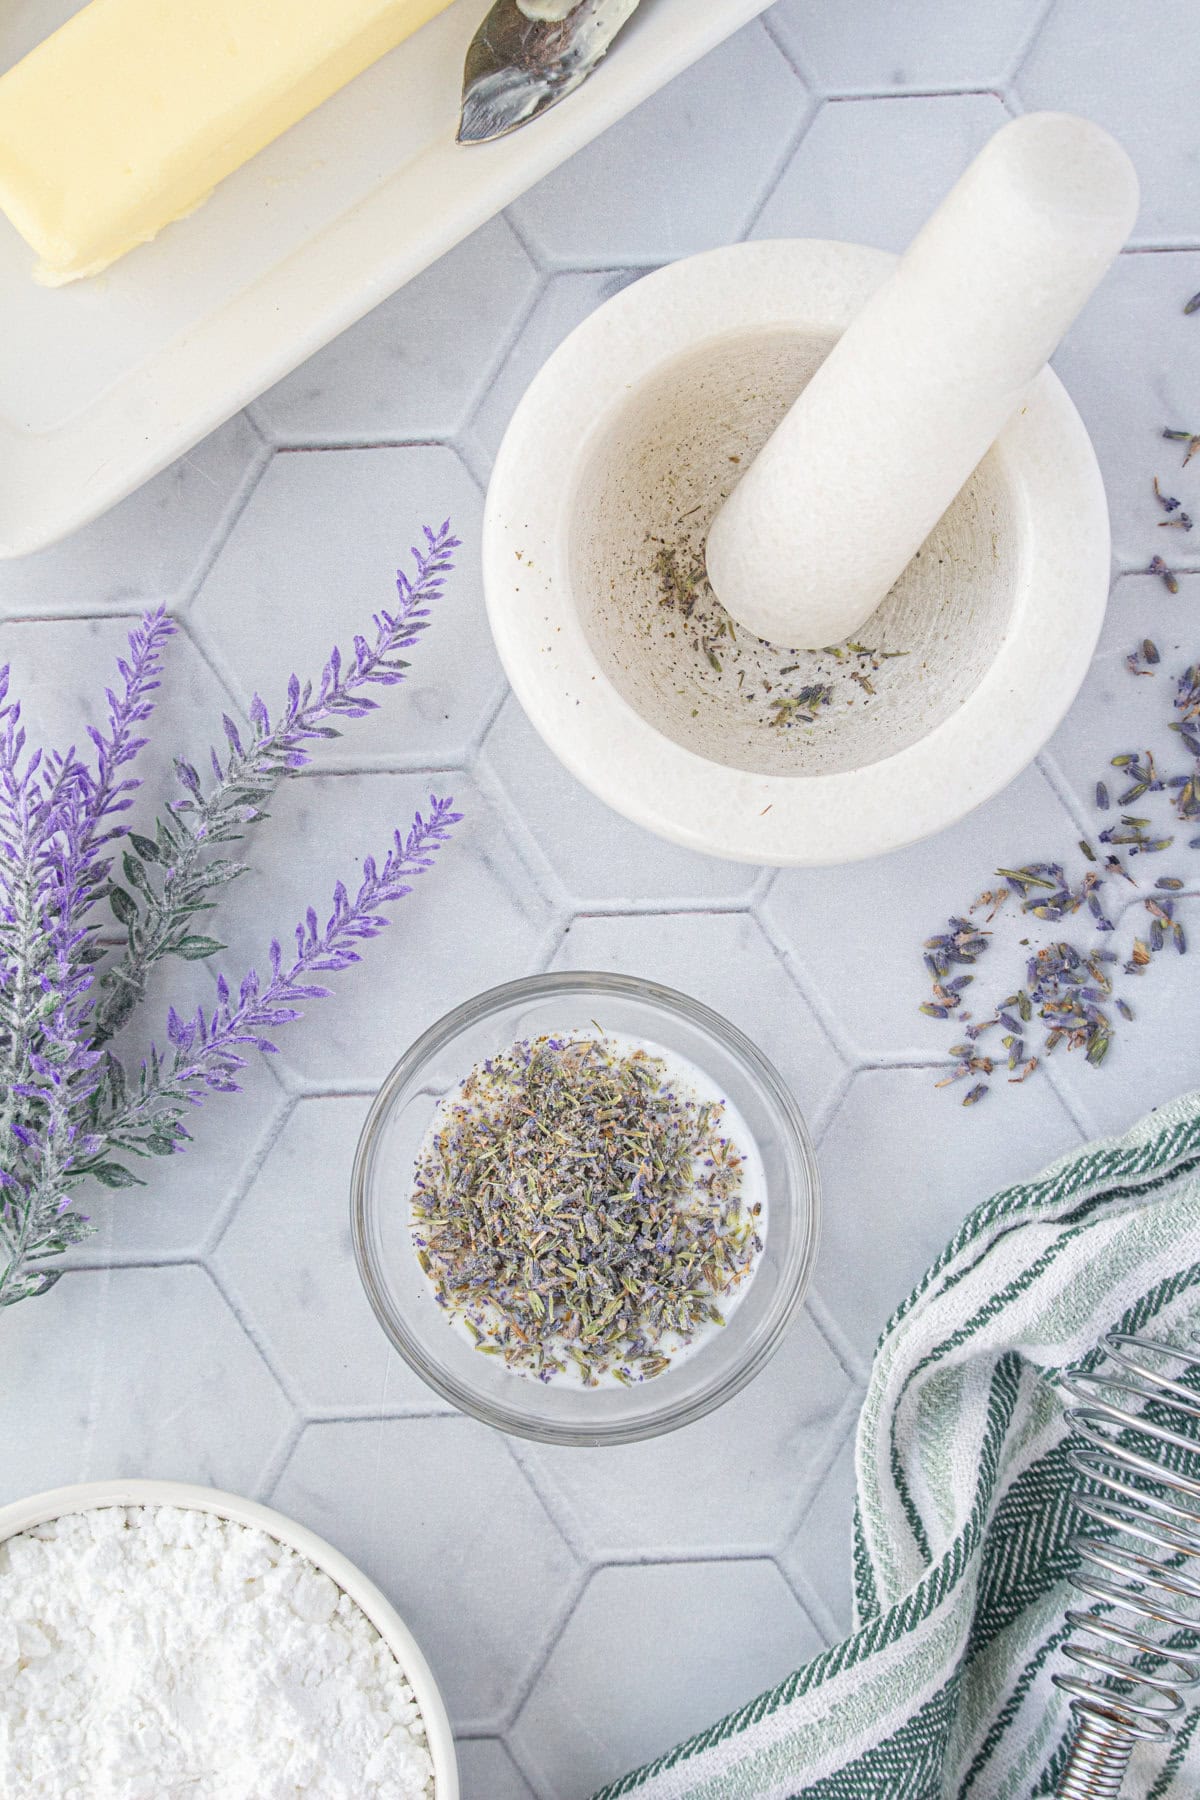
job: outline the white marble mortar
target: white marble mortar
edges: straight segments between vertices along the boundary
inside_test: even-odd
[[[1048,371],[856,641],[894,654],[882,660],[778,649],[723,621],[703,592],[687,614],[709,524],[737,478],[896,259],[878,250],[820,239],[737,244],[667,266],[626,289],[591,315],[548,360],[517,407],[495,464],[484,521],[484,580],[491,626],[509,679],[529,718],[568,769],[616,810],[666,838],[724,858],[779,865],[832,864],[874,855],[937,832],[1001,789],[1025,767],[1060,722],[1083,680],[1100,630],[1109,581],[1109,524],[1101,478],[1087,433],[1060,382]],[[778,701],[815,682],[834,689],[813,722],[778,723]],[[863,457],[871,455],[871,419],[862,419]]]

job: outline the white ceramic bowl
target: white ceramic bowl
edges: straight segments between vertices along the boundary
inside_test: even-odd
[[[69,1486],[47,1491],[0,1508],[0,1542],[62,1515],[115,1506],[167,1506],[204,1511],[263,1532],[298,1552],[330,1577],[370,1620],[392,1652],[414,1695],[424,1723],[435,1773],[434,1800],[459,1800],[459,1786],[453,1737],[445,1706],[425,1658],[410,1631],[382,1593],[344,1555],[308,1529],[269,1508],[227,1492],[188,1483],[133,1479],[118,1479]]]
[[[707,525],[742,470],[896,259],[876,249],[815,239],[737,244],[670,265],[627,287],[589,317],[549,358],[518,406],[495,464],[484,520],[484,575],[490,622],[509,680],[535,727],[568,768],[609,805],[663,837],[724,858],[779,865],[832,864],[882,853],[939,831],[1000,790],[1028,764],[1062,719],[1084,679],[1102,623],[1110,579],[1108,510],[1091,442],[1064,388],[1048,370],[860,637],[905,651],[874,673],[871,699],[830,706],[814,729],[780,730],[742,704],[730,649],[711,667],[660,597],[652,546],[678,542],[689,567],[702,556]],[[870,420],[863,420],[864,456],[870,455]]]

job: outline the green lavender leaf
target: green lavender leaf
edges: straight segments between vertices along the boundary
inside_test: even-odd
[[[109,900],[114,915],[120,924],[128,926],[136,921],[138,914],[138,908],[131,896],[120,887],[114,885],[109,888]]]
[[[202,960],[226,947],[213,938],[197,935],[187,935],[175,945],[175,953],[188,960]]]

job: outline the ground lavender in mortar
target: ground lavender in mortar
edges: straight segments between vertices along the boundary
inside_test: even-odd
[[[478,1350],[544,1382],[564,1374],[594,1388],[605,1378],[628,1385],[657,1376],[702,1333],[725,1322],[724,1308],[744,1285],[762,1248],[762,1202],[745,1191],[746,1158],[724,1129],[725,1102],[691,1095],[652,1050],[598,1034],[522,1041],[476,1066],[440,1108],[418,1157],[411,1225],[418,1258],[441,1306],[468,1331]]]

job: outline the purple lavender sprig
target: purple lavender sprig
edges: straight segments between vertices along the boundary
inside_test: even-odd
[[[312,907],[295,930],[296,954],[286,968],[278,941],[270,943],[270,978],[264,985],[253,968],[246,975],[235,998],[224,976],[217,981],[217,1003],[207,1015],[202,1007],[187,1021],[171,1007],[166,1024],[171,1053],[166,1058],[153,1046],[134,1089],[124,1092],[103,1123],[108,1146],[134,1154],[172,1154],[189,1135],[181,1122],[190,1107],[202,1104],[206,1092],[236,1092],[248,1049],[270,1055],[278,1052],[272,1035],[279,1026],[302,1017],[301,1002],[328,996],[331,990],[313,977],[339,971],[362,959],[355,945],[378,935],[390,922],[381,910],[410,894],[413,880],[428,869],[460,818],[450,799],[431,796],[428,818],[417,813],[407,836],[398,831],[382,870],[371,856],[364,859],[362,882],[353,900],[342,882],[335,887],[332,910],[323,930]]]
[[[140,783],[130,774],[159,682],[163,646],[174,629],[161,610],[147,615],[129,638],[129,659],[119,660],[120,692],[109,691],[107,729],[88,729],[96,761],[28,748],[18,705],[9,699],[9,670],[0,668],[0,1307],[44,1292],[58,1279],[52,1260],[87,1233],[87,1220],[70,1210],[74,1189],[89,1176],[110,1187],[127,1187],[138,1179],[113,1154],[173,1155],[189,1137],[181,1118],[210,1091],[235,1091],[247,1048],[273,1053],[268,1031],[301,1016],[298,1002],[330,992],[313,977],[360,960],[355,943],[374,936],[388,923],[380,909],[409,893],[412,879],[428,868],[459,817],[448,799],[431,799],[431,813],[395,839],[382,870],[369,858],[355,898],[339,882],[324,930],[311,910],[297,930],[296,956],[285,970],[279,945],[272,945],[270,980],[248,973],[235,1000],[224,977],[217,982],[217,1007],[186,1022],[169,1012],[165,1056],[153,1045],[132,1082],[106,1043],[144,991],[146,972],[161,955],[207,956],[220,946],[187,930],[190,915],[210,908],[209,892],[242,871],[242,865],[210,856],[210,846],[244,835],[279,781],[307,761],[306,743],[338,734],[330,719],[362,716],[378,704],[362,689],[399,682],[407,665],[398,656],[426,626],[429,603],[440,595],[458,543],[446,525],[415,552],[416,578],[398,575],[399,610],[377,614],[375,643],[356,637],[354,658],[345,664],[335,648],[315,693],[292,677],[285,714],[275,728],[256,697],[248,745],[228,719],[229,758],[212,757],[217,786],[205,797],[194,770],[178,764],[188,795],[158,820],[154,838],[142,837],[120,821]],[[127,930],[126,950],[99,987],[93,907],[106,893]],[[110,845],[125,838],[124,888],[112,883]]]
[[[309,762],[308,744],[341,735],[333,720],[360,718],[379,706],[366,689],[400,683],[409,665],[400,656],[428,626],[430,604],[441,596],[459,542],[446,520],[438,533],[425,527],[425,548],[413,547],[414,577],[398,572],[399,608],[374,615],[375,642],[357,635],[350,659],[335,646],[315,690],[291,675],[285,709],[274,725],[260,696],[252,698],[248,742],[228,715],[222,720],[229,749],[224,762],[214,749],[211,760],[215,785],[205,794],[198,771],[181,758],[174,765],[186,794],[158,821],[156,840],[134,839],[124,861],[125,886],[111,886],[110,903],[127,936],[124,954],[106,972],[94,1040],[102,1044],[116,1034],[144,994],[151,968],[166,955],[203,960],[223,948],[217,940],[192,929],[197,916],[213,909],[212,893],[246,871],[244,862],[211,855],[214,846],[240,839],[251,825],[267,816],[267,805],[280,782]]]

